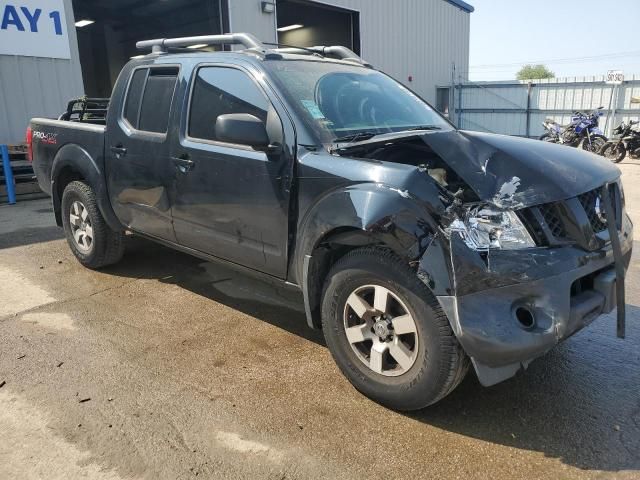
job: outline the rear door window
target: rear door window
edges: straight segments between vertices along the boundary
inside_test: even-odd
[[[135,128],[142,131],[157,133],[167,133],[169,114],[177,80],[178,67],[157,67],[153,68],[136,70],[131,81],[124,111],[124,118]]]
[[[137,128],[138,122],[138,116],[140,109],[140,103],[142,98],[142,94],[148,72],[148,68],[135,70],[130,83],[124,111],[124,117],[129,123],[133,127]]]

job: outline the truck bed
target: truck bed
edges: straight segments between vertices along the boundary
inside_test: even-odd
[[[104,163],[104,146],[106,126],[72,121],[39,118],[33,118],[30,123],[33,137],[33,167],[41,189],[51,195],[51,176],[53,163],[61,150],[75,150],[80,149],[84,150],[101,171]]]

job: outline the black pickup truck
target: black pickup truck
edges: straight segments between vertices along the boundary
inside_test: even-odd
[[[537,141],[456,129],[411,90],[375,69],[345,47],[267,48],[248,33],[146,41],[137,45],[152,52],[125,65],[108,103],[84,99],[57,120],[33,118],[28,134],[40,187],[51,194],[57,223],[64,228],[70,248],[83,265],[97,269],[121,260],[125,233],[134,233],[207,260],[225,262],[302,291],[309,327],[322,328],[334,360],[357,389],[382,404],[401,410],[419,409],[442,399],[458,385],[472,364],[483,386],[507,379],[584,326],[618,306],[618,336],[624,336],[624,277],[632,251],[632,224],[626,213],[619,170],[606,160],[582,151]],[[237,44],[245,49],[232,51],[185,50],[195,44]]]

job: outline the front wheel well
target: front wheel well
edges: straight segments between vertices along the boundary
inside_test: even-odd
[[[309,326],[315,329],[321,329],[320,307],[322,294],[327,275],[334,264],[341,258],[353,250],[367,246],[379,246],[385,248],[389,247],[368,232],[354,227],[338,228],[327,233],[319,240],[311,253],[305,257],[304,271],[303,273],[307,319]]]

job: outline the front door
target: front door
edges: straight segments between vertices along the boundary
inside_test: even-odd
[[[245,113],[253,115],[265,122],[267,129],[279,142],[283,142],[283,129],[281,120],[265,91],[247,70],[227,66],[202,66],[194,73],[190,94],[190,106],[184,122],[184,133],[171,155],[176,165],[175,197],[173,207],[174,226],[178,242],[184,246],[279,277],[284,278],[287,266],[288,218],[292,161],[286,153],[270,155],[247,146],[224,143],[216,139],[215,128],[217,117],[224,114]]]
[[[133,70],[124,98],[124,106],[118,114],[110,116],[107,131],[105,155],[109,156],[106,173],[113,207],[120,220],[132,230],[170,241],[176,241],[172,223],[169,193],[173,184],[174,174],[167,135],[170,111],[173,100],[179,67],[169,66],[146,66]]]

